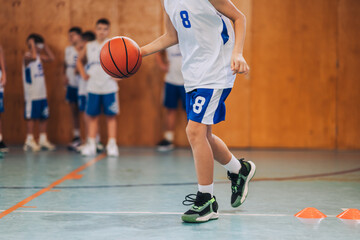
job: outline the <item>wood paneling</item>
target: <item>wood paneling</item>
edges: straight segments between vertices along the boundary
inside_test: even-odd
[[[253,4],[252,72],[251,91],[251,146],[258,147],[324,148],[335,148],[335,95],[337,72],[336,68],[337,0],[274,0],[270,2],[266,0],[255,0]]]
[[[360,13],[360,1],[356,0],[339,0],[339,35],[338,39],[339,67],[339,76],[337,86],[337,95],[338,105],[337,110],[338,136],[337,140],[338,148],[343,149],[360,149],[360,79],[359,75],[360,59]]]
[[[236,147],[342,148],[360,149],[360,112],[359,107],[360,85],[356,70],[360,64],[359,48],[360,8],[358,0],[245,0],[233,2],[247,15],[247,35],[245,49],[245,56],[251,68],[251,74],[246,78],[239,76],[227,102],[227,121],[214,127],[214,132],[222,138],[229,146]],[[61,81],[61,74],[64,48],[67,44],[67,30],[76,24],[86,30],[93,29],[97,18],[107,17],[112,23],[111,36],[122,35],[131,37],[141,45],[146,44],[162,33],[162,9],[158,0],[147,0],[145,5],[142,0],[56,0],[52,1],[40,0],[0,0],[0,43],[4,46],[7,64],[8,82],[5,93],[5,112],[2,116],[5,140],[10,143],[23,143],[26,131],[23,115],[24,106],[21,67],[22,57],[26,48],[25,39],[30,32],[37,32],[43,35],[56,56],[56,61],[45,65],[45,71],[50,108],[49,131],[49,138],[56,143],[67,143],[71,138],[71,119],[69,106],[65,102],[65,90]],[[161,138],[163,114],[162,99],[163,77],[152,56],[144,59],[140,72],[131,78],[120,82],[120,103],[121,113],[118,119],[118,140],[121,145],[132,146],[153,146]],[[180,112],[176,132],[176,144],[183,146],[189,146],[185,134],[186,117],[184,112]],[[105,127],[102,123],[102,137],[106,138]]]

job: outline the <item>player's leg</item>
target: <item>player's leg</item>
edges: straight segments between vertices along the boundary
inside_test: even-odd
[[[100,107],[101,96],[97,94],[89,93],[88,96],[86,107],[86,113],[88,121],[87,122],[88,130],[87,128],[88,136],[87,142],[85,145],[81,150],[81,154],[84,156],[92,156],[96,154],[96,137],[98,130],[98,118],[100,114],[101,110]]]
[[[72,115],[73,123],[73,138],[72,142],[68,145],[68,149],[70,150],[74,150],[81,144],[80,137],[79,123],[79,119],[78,94],[78,88],[76,87],[68,86],[67,88],[66,99],[70,106]]]
[[[217,214],[218,206],[215,198],[213,195],[213,175],[214,161],[212,149],[207,137],[208,126],[213,123],[208,122],[206,118],[208,111],[207,109],[214,100],[212,98],[214,90],[210,89],[198,89],[186,94],[186,104],[187,114],[189,121],[186,130],[187,136],[192,149],[198,181],[198,193],[193,195],[188,195],[183,203],[185,205],[193,203],[192,207],[182,215],[182,220],[186,222],[205,222],[209,220],[218,218],[218,212]]]
[[[164,97],[163,106],[164,106],[166,110],[165,115],[165,131],[163,135],[163,139],[157,144],[157,150],[162,152],[169,151],[174,149],[173,140],[174,142],[174,134],[176,119],[176,113],[178,105],[177,86],[169,83],[165,83],[164,88]]]
[[[119,155],[119,152],[118,147],[116,142],[117,134],[117,121],[116,117],[119,113],[119,104],[117,91],[116,93],[112,93],[101,96],[103,97],[103,104],[104,114],[105,114],[107,118],[108,138],[107,146],[106,147],[107,155],[115,157]]]
[[[50,150],[51,151],[55,150],[55,146],[48,140],[47,133],[47,120],[49,116],[49,112],[47,100],[45,99],[43,100],[39,100],[40,112],[39,133],[40,131],[39,140],[39,144],[42,149]]]
[[[23,151],[31,150],[34,152],[40,151],[40,147],[35,140],[34,135],[34,124],[35,120],[33,119],[39,118],[39,111],[37,111],[38,105],[36,101],[29,100],[25,100],[25,111],[24,116],[26,120],[27,134],[23,149],[25,150]]]
[[[2,129],[2,116],[1,116],[4,111],[3,92],[0,92],[0,152],[8,152],[9,150],[7,146],[6,145],[3,140]]]
[[[238,160],[229,150],[225,143],[218,137],[216,135],[212,134],[212,130],[211,126],[208,126],[207,133],[207,138],[211,146],[213,152],[214,158],[228,170],[228,177],[232,184],[231,190],[232,188],[231,204],[233,207],[237,207],[241,205],[245,200],[248,192],[248,186],[249,182],[255,174],[256,167],[254,163],[250,161],[245,161],[242,159]],[[225,101],[230,92],[230,89],[224,89],[220,97],[219,102],[214,115],[214,122],[218,122],[224,120],[225,116]]]

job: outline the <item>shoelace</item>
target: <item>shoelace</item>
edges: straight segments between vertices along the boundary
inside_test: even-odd
[[[189,195],[185,196],[185,200],[182,203],[183,205],[188,206],[195,204],[197,201],[197,197],[196,199],[197,195],[195,194],[187,194]]]

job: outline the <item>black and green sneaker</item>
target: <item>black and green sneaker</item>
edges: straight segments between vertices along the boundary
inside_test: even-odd
[[[184,202],[183,200],[183,205],[188,206],[192,205],[192,207],[186,212],[182,215],[182,219],[184,222],[193,223],[199,223],[206,222],[210,220],[213,220],[218,219],[218,204],[217,204],[215,196],[211,197],[211,194],[207,193],[202,193],[198,191],[197,194],[190,194],[186,196]]]
[[[256,167],[254,163],[250,161],[244,161],[244,159],[239,159],[241,166],[241,168],[238,174],[227,172],[228,178],[231,182],[232,195],[231,196],[231,206],[235,208],[236,207],[240,206],[245,200],[247,196],[248,192],[248,186],[250,181],[253,177],[255,175]]]

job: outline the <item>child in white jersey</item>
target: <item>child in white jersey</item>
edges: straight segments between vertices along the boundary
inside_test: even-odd
[[[82,39],[81,35],[82,31],[80,27],[73,27],[69,29],[68,34],[70,45],[66,47],[65,51],[64,66],[64,83],[67,88],[66,95],[66,100],[70,105],[72,113],[73,123],[73,137],[72,141],[68,146],[68,150],[76,150],[77,147],[81,145],[80,133],[79,126],[79,117],[78,100],[79,74],[76,73],[76,63],[78,56],[78,51],[76,46],[81,44]]]
[[[0,116],[4,111],[4,88],[6,84],[7,79],[6,76],[5,62],[3,49],[1,45],[0,46]],[[2,121],[1,116],[0,118],[0,152],[8,152],[9,150],[7,146],[5,144],[3,140],[2,131]]]
[[[46,88],[43,67],[42,62],[49,62],[55,59],[53,54],[42,37],[38,34],[30,34],[27,39],[27,43],[29,51],[25,53],[23,61],[23,79],[25,103],[25,118],[27,121],[27,135],[24,147],[25,151],[29,149],[33,151],[38,151],[41,149],[54,150],[55,146],[48,141],[46,132],[47,128],[47,120],[49,116],[49,110],[48,106]],[[40,136],[39,143],[38,145],[34,138],[34,126],[35,122],[39,122],[39,126]]]
[[[176,121],[176,115],[179,102],[180,100],[184,109],[186,108],[186,97],[183,77],[181,72],[181,68],[182,60],[181,53],[178,45],[173,45],[175,46],[170,47],[156,55],[156,58],[159,66],[162,70],[166,72],[164,90],[164,97],[163,104],[166,110],[165,121],[165,126],[166,130],[164,133],[163,139],[157,145],[157,150],[162,152],[169,151],[174,149],[174,133]]]
[[[99,57],[102,46],[106,43],[110,30],[110,22],[106,19],[99,19],[96,24],[95,35],[96,33],[96,40],[87,43],[84,49],[80,52],[79,57],[77,62],[77,66],[82,78],[88,82],[87,87],[88,97],[86,107],[86,113],[88,116],[88,140],[86,145],[81,150],[82,155],[87,156],[91,156],[96,154],[96,137],[98,130],[98,120],[101,113],[105,114],[107,119],[108,135],[108,142],[106,148],[108,156],[118,156],[119,154],[116,139],[117,126],[116,117],[119,113],[118,90],[118,86],[117,82],[104,72],[101,66]],[[87,61],[87,69],[85,70],[83,61]]]
[[[193,205],[190,209],[182,215],[182,220],[186,222],[205,222],[209,220],[218,218],[218,205],[213,194],[213,178],[214,158],[228,170],[228,177],[231,181],[232,186],[231,205],[236,208],[243,203],[247,195],[249,182],[255,173],[255,165],[251,161],[237,160],[229,150],[223,141],[212,133],[212,125],[225,120],[225,101],[233,86],[236,73],[247,73],[249,68],[242,54],[245,36],[245,16],[228,0],[204,0],[200,1],[186,0],[162,0],[166,12],[165,21],[166,33],[141,49],[143,56],[148,55],[179,43],[183,60],[182,71],[184,79],[186,92],[188,124],[186,131],[193,153],[198,181],[198,193],[186,196],[183,205]],[[234,30],[231,24],[230,18],[234,24]]]

